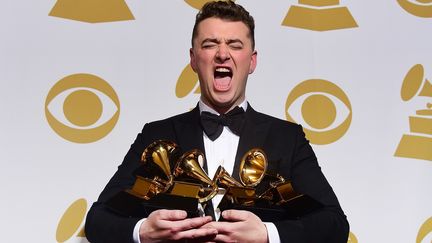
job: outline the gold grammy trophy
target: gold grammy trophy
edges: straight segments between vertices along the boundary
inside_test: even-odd
[[[354,28],[358,26],[352,15],[350,13],[347,7],[339,7],[339,0],[298,0],[299,5],[292,5],[282,23],[281,25],[317,31],[324,31],[348,28]]]
[[[195,217],[204,214],[200,204],[212,199],[216,195],[218,191],[217,187],[200,166],[205,163],[205,158],[203,153],[195,149],[187,152],[180,156],[180,148],[173,142],[162,140],[158,140],[149,145],[144,151],[141,158],[142,165],[134,172],[136,179],[132,188],[121,191],[106,203],[111,209],[127,216],[146,217],[155,210],[160,209],[179,209],[187,211],[189,217]],[[170,169],[172,164],[175,164],[173,170]]]
[[[416,111],[416,116],[409,116],[409,125],[411,134],[404,134],[401,139],[394,156],[403,157],[421,159],[432,161],[432,103],[426,103],[426,109],[421,109]],[[428,79],[424,79],[424,70],[422,64],[417,64],[412,67],[407,74],[404,79],[401,90],[401,97],[403,101],[408,101],[417,96],[428,97],[432,97],[432,84]]]
[[[290,181],[288,181],[278,174],[267,171],[267,158],[263,150],[255,148],[248,151],[242,158],[239,170],[239,174],[240,182],[231,177],[221,165],[219,167],[213,180],[218,186],[224,188],[226,192],[218,207],[222,211],[228,209],[234,209],[247,210],[253,212],[264,221],[290,217],[296,217],[306,213],[320,206],[318,202],[307,196],[294,191]]]

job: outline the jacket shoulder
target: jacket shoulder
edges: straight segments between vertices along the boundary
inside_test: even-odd
[[[277,128],[290,129],[294,129],[296,130],[302,127],[298,124],[293,122],[278,118],[264,113],[253,110],[255,116],[258,123],[263,122],[270,122],[272,126],[273,127]]]

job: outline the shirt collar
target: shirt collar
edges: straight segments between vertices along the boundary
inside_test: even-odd
[[[199,102],[199,107],[200,113],[204,111],[206,111],[217,115],[221,115],[219,113],[212,108],[207,105],[200,99]],[[239,106],[239,107],[243,108],[243,109],[245,112],[248,106],[248,104],[246,98]]]

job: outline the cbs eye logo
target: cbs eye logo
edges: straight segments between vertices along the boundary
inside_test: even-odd
[[[428,219],[427,219],[420,228],[420,229],[417,235],[416,242],[417,243],[423,243],[432,242],[432,217]]]
[[[61,137],[69,141],[77,143],[89,143],[94,142],[106,136],[114,127],[119,119],[120,109],[120,104],[117,95],[112,87],[104,80],[92,74],[73,74],[62,79],[53,86],[46,97],[45,106],[45,113],[47,121],[53,130]]]
[[[314,144],[322,145],[332,143],[336,141],[344,135],[350,126],[352,118],[352,109],[350,101],[344,91],[334,84],[328,81],[320,79],[310,79],[298,84],[290,93],[287,98],[285,107],[286,117],[289,121],[302,124],[307,138]]]
[[[76,233],[76,237],[85,238],[84,226],[78,231],[81,225],[83,225],[86,214],[87,210],[87,202],[85,199],[81,198],[72,203],[66,210],[60,219],[57,226],[56,235],[56,242],[64,242],[70,239]],[[80,242],[84,242],[81,239]]]
[[[432,18],[432,0],[397,0],[397,1],[402,8],[409,13],[418,17],[428,18]]]

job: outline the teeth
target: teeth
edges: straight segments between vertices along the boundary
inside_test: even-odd
[[[219,72],[228,72],[226,73],[231,72],[230,69],[226,68],[219,67],[221,68],[216,68],[216,71]]]

